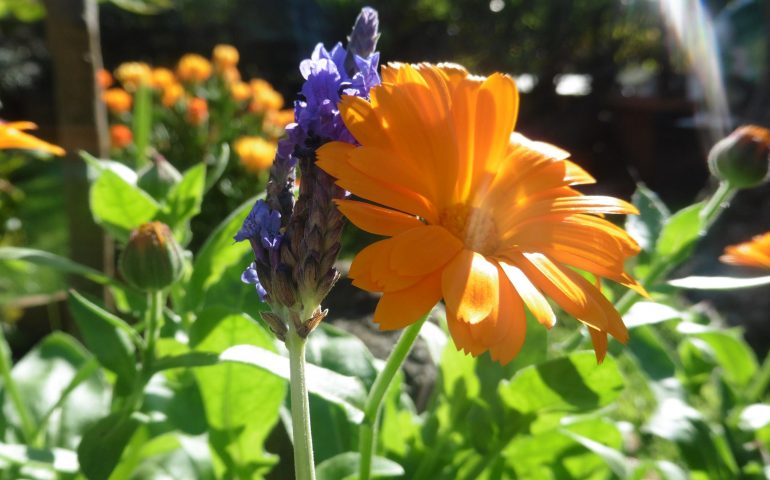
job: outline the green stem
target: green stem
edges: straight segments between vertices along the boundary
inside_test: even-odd
[[[400,369],[407,357],[423,325],[427,319],[427,315],[405,329],[388,358],[385,366],[376,378],[367,398],[364,410],[364,418],[359,431],[360,469],[359,480],[368,480],[371,473],[371,462],[376,448],[375,441],[376,426],[384,397],[388,390],[396,374]]]
[[[151,375],[152,370],[155,357],[155,346],[162,322],[163,314],[163,309],[165,302],[165,295],[163,290],[152,292],[147,292],[148,304],[146,312],[145,345],[143,371],[146,375]]]
[[[703,208],[700,213],[702,224],[702,235],[704,235],[717,219],[719,215],[728,205],[733,196],[737,193],[737,189],[733,188],[726,182],[721,182],[715,192]]]
[[[296,480],[315,480],[315,474],[308,394],[305,375],[305,348],[307,340],[298,334],[294,325],[293,321],[288,321],[289,329],[286,336],[286,346],[289,353],[290,365],[290,388],[295,474]]]
[[[759,402],[770,385],[770,353],[765,358],[757,375],[755,380],[749,388],[748,395],[748,402],[750,403]]]
[[[16,384],[12,377],[11,370],[12,357],[10,348],[7,342],[1,325],[0,328],[0,375],[2,376],[4,388],[11,400],[19,416],[21,423],[21,431],[23,436],[27,443],[32,442],[34,438],[35,430],[35,426],[31,416],[23,400]]]

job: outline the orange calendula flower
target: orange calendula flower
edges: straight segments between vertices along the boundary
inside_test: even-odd
[[[132,96],[126,91],[120,88],[111,88],[102,93],[102,98],[110,112],[117,115],[128,112],[132,106]]]
[[[175,105],[183,96],[185,92],[183,86],[178,83],[174,83],[164,88],[161,98],[161,101],[164,106],[169,108]]]
[[[294,109],[284,109],[280,110],[274,110],[268,112],[265,118],[265,123],[275,128],[284,128],[290,123],[294,122]]]
[[[180,80],[184,82],[199,83],[206,80],[211,76],[212,68],[211,63],[205,58],[197,54],[185,54],[180,60],[177,67],[177,74]]]
[[[253,97],[249,109],[253,112],[262,112],[281,109],[284,103],[284,100],[281,94],[274,89],[270,83],[263,79],[252,79],[250,82]]]
[[[134,91],[140,87],[138,86],[149,84],[151,80],[151,69],[148,64],[140,62],[127,62],[118,66],[118,67],[115,71],[115,76],[123,85],[128,91]]]
[[[24,132],[24,131],[38,128],[33,122],[22,121],[18,122],[9,122],[7,123],[0,121],[0,149],[16,149],[45,151],[54,155],[61,156],[65,155],[65,150],[58,146],[44,141]]]
[[[750,241],[726,247],[724,253],[720,258],[720,261],[728,264],[755,267],[770,269],[770,232],[753,237]]]
[[[230,87],[231,94],[234,100],[238,102],[243,102],[251,98],[251,89],[247,83],[243,82],[235,82]]]
[[[268,169],[271,167],[276,151],[277,145],[260,137],[254,136],[245,136],[236,140],[234,144],[234,148],[240,160],[240,163],[248,170],[252,172],[260,172]]]
[[[393,65],[382,68],[382,84],[370,90],[371,101],[345,95],[339,105],[340,115],[360,146],[339,142],[328,143],[318,150],[318,165],[336,178],[339,186],[372,203],[341,199],[337,205],[351,222],[366,231],[391,238],[374,243],[356,255],[349,272],[354,284],[368,291],[383,292],[373,318],[383,329],[398,329],[415,322],[443,298],[446,307],[448,328],[457,347],[475,356],[489,350],[493,359],[505,365],[512,360],[523,346],[526,325],[525,308],[548,329],[557,321],[546,296],[588,326],[599,362],[607,352],[608,334],[625,343],[629,334],[619,314],[596,286],[572,268],[617,282],[643,293],[643,288],[623,270],[625,259],[640,252],[637,243],[623,230],[600,216],[606,214],[637,214],[633,205],[613,197],[584,195],[571,187],[595,181],[584,169],[566,159],[570,155],[557,147],[529,140],[513,132],[518,110],[518,93],[513,79],[501,73],[477,78],[458,65]]]
[[[218,70],[222,71],[236,66],[239,61],[239,52],[233,45],[219,44],[214,47],[212,57],[214,63]]]
[[[125,125],[118,124],[110,126],[110,138],[111,146],[116,149],[123,149],[132,143],[133,137],[131,129]]]
[[[208,119],[208,105],[205,99],[196,97],[190,100],[187,106],[187,118],[188,122],[194,125],[200,125]]]
[[[151,73],[151,83],[152,87],[159,89],[164,89],[178,82],[174,74],[170,69],[166,68],[159,67],[153,69]]]
[[[105,69],[99,69],[96,74],[96,82],[99,87],[103,89],[106,89],[113,85],[114,81],[113,77],[110,72]]]

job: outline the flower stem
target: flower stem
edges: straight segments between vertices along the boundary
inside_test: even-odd
[[[3,387],[10,399],[19,417],[21,424],[21,431],[26,442],[32,442],[34,438],[35,426],[15,382],[12,377],[11,370],[11,364],[12,360],[11,351],[0,325],[0,372],[3,382]]]
[[[377,376],[367,398],[364,410],[364,417],[359,432],[360,470],[359,480],[368,480],[370,476],[372,460],[376,448],[375,441],[376,428],[383,400],[396,374],[400,369],[407,357],[423,325],[427,319],[427,315],[405,329],[388,358],[385,367]]]
[[[163,309],[165,302],[165,295],[163,291],[148,292],[148,298],[146,314],[145,345],[143,371],[150,376],[152,369],[152,364],[155,358],[155,346],[161,325],[162,321]]]
[[[290,365],[290,388],[295,474],[296,480],[315,480],[315,474],[308,394],[305,375],[305,353],[306,339],[301,337],[297,332],[292,321],[288,321],[289,328],[286,337],[286,346],[289,353]]]

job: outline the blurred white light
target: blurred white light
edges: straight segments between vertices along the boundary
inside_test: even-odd
[[[591,90],[591,76],[583,74],[565,74],[557,76],[555,79],[556,87],[556,94],[564,96],[584,96],[590,94]]]
[[[497,13],[501,11],[504,7],[505,5],[504,0],[491,0],[489,4],[489,8],[491,12]]]
[[[538,81],[537,77],[531,74],[526,73],[520,75],[516,77],[516,85],[520,93],[528,93],[532,91]]]

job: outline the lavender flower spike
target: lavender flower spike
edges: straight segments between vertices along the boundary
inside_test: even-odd
[[[379,26],[379,20],[377,11],[369,7],[363,7],[356,20],[351,34],[348,38],[348,42],[347,55],[345,61],[345,67],[349,75],[353,76],[358,67],[355,56],[365,59],[374,53],[380,34],[378,30]]]

